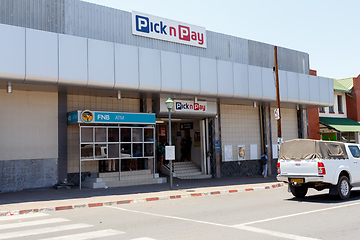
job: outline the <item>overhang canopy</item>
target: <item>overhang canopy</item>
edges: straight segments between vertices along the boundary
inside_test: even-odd
[[[356,122],[356,121],[346,118],[339,118],[323,117],[319,117],[319,121],[323,124],[335,129],[338,131],[343,132],[360,132],[360,123]]]

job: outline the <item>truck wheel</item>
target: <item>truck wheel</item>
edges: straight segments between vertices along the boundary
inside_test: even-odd
[[[339,197],[344,200],[348,199],[350,197],[351,189],[350,183],[348,178],[345,176],[341,176],[338,182],[338,187]]]
[[[300,185],[302,186],[295,187],[291,187],[291,191],[294,196],[298,198],[304,198],[307,193],[308,189],[308,186],[306,185]]]

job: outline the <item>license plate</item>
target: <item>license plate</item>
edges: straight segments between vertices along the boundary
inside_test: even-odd
[[[290,179],[290,182],[294,183],[292,182],[300,183],[304,183],[304,179]]]

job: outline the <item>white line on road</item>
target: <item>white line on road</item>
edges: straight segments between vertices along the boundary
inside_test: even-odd
[[[313,213],[326,211],[336,209],[358,205],[360,204],[360,202],[356,202],[358,203],[354,203],[343,205],[327,208],[314,210],[310,211],[287,215],[271,218],[255,221],[244,223],[231,226],[237,228],[240,226],[243,226],[257,223],[261,223],[275,220],[287,218],[292,217],[309,214]]]
[[[23,231],[19,231],[7,233],[4,233],[0,234],[0,239],[6,239],[22,237],[26,236],[43,234],[57,232],[68,230],[78,229],[83,228],[91,227],[93,225],[83,224],[73,224],[71,225],[57,226],[44,228],[29,230]]]
[[[51,219],[39,220],[35,221],[25,222],[14,223],[10,224],[0,225],[0,230],[7,229],[23,227],[33,226],[47,224],[64,222],[69,221],[69,220],[61,218],[55,218]]]
[[[33,218],[37,217],[48,216],[48,214],[40,213],[34,213],[32,214],[15,215],[7,216],[0,217],[0,221],[8,221],[20,219],[29,218]]]
[[[112,236],[122,234],[126,233],[125,232],[119,231],[112,229],[105,229],[107,230],[102,230],[89,232],[77,234],[68,235],[64,236],[55,237],[51,238],[41,239],[42,240],[75,240],[73,239],[79,240],[94,239],[104,237]]]
[[[342,208],[358,205],[360,204],[360,202],[348,204],[321,209],[304,212],[293,214],[276,217],[272,218],[249,222],[230,226],[228,225],[214,223],[203,221],[188,219],[179,217],[169,216],[151,213],[143,212],[121,208],[110,206],[106,206],[109,207],[114,208],[125,211],[150,215],[175,219],[180,220],[191,221],[193,222],[206,224],[224,227],[228,227],[240,229],[255,232],[262,233],[268,235],[286,238],[294,240],[303,239],[315,239],[313,238],[308,238],[300,236],[289,234],[271,231],[258,228],[249,227],[245,225],[247,225],[266,222],[281,219],[314,213],[326,211]]]
[[[296,235],[279,232],[258,228],[246,226],[239,226],[235,228],[239,229],[258,233],[259,233],[271,236],[277,237],[294,240],[320,240],[315,238],[310,238]]]

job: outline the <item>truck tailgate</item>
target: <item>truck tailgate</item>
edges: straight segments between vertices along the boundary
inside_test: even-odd
[[[318,168],[317,161],[313,159],[311,160],[280,160],[280,165],[281,175],[290,175],[288,176],[294,175],[299,176],[303,175],[305,176],[318,175]]]

